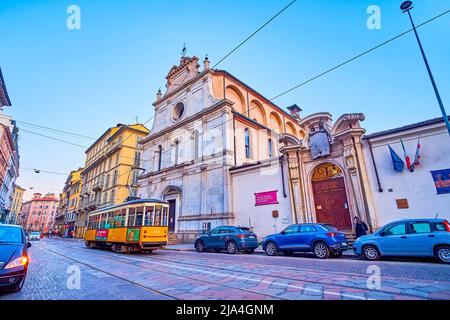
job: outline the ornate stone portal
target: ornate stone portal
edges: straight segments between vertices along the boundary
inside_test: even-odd
[[[304,139],[296,142],[292,139],[282,138],[284,145],[281,150],[287,162],[293,207],[293,222],[312,222],[329,223],[343,230],[351,230],[354,216],[358,216],[370,226],[376,226],[375,217],[369,187],[364,156],[361,149],[362,137],[365,131],[360,125],[360,121],[364,121],[364,115],[360,113],[354,114],[343,114],[333,125],[331,114],[327,113],[316,113],[301,120],[300,124],[304,131]],[[318,132],[329,137],[329,150],[323,140],[319,145],[314,137]],[[321,150],[320,146],[324,146]]]

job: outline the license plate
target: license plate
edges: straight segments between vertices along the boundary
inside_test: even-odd
[[[249,238],[253,239],[257,237],[254,236],[249,236]]]
[[[346,242],[342,242],[342,245],[347,246],[347,243]]]

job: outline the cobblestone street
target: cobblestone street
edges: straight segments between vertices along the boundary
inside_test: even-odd
[[[262,254],[249,255],[245,254],[229,255],[224,253],[203,253],[160,250],[150,255],[140,254],[122,255],[108,251],[87,249],[81,241],[45,239],[39,242],[34,242],[30,252],[31,262],[27,279],[23,290],[19,293],[7,293],[0,295],[0,300],[19,299],[217,299],[249,300],[284,299],[290,300],[312,299],[450,299],[450,267],[430,261],[386,261],[371,263],[348,256],[337,259],[319,260],[305,255],[269,257]],[[71,276],[73,268],[80,270],[80,288],[71,288]],[[370,279],[374,269],[380,271],[380,286],[372,289],[377,282]]]

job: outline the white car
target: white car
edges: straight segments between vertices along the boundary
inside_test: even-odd
[[[31,232],[29,236],[28,235],[29,241],[35,240],[40,241],[41,237],[41,233],[39,232]]]

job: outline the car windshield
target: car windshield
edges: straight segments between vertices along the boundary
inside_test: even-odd
[[[331,225],[325,224],[321,225],[321,226],[328,231],[337,231],[339,230],[335,227]]]
[[[23,241],[22,232],[20,228],[14,227],[0,226],[0,243],[23,243]]]

